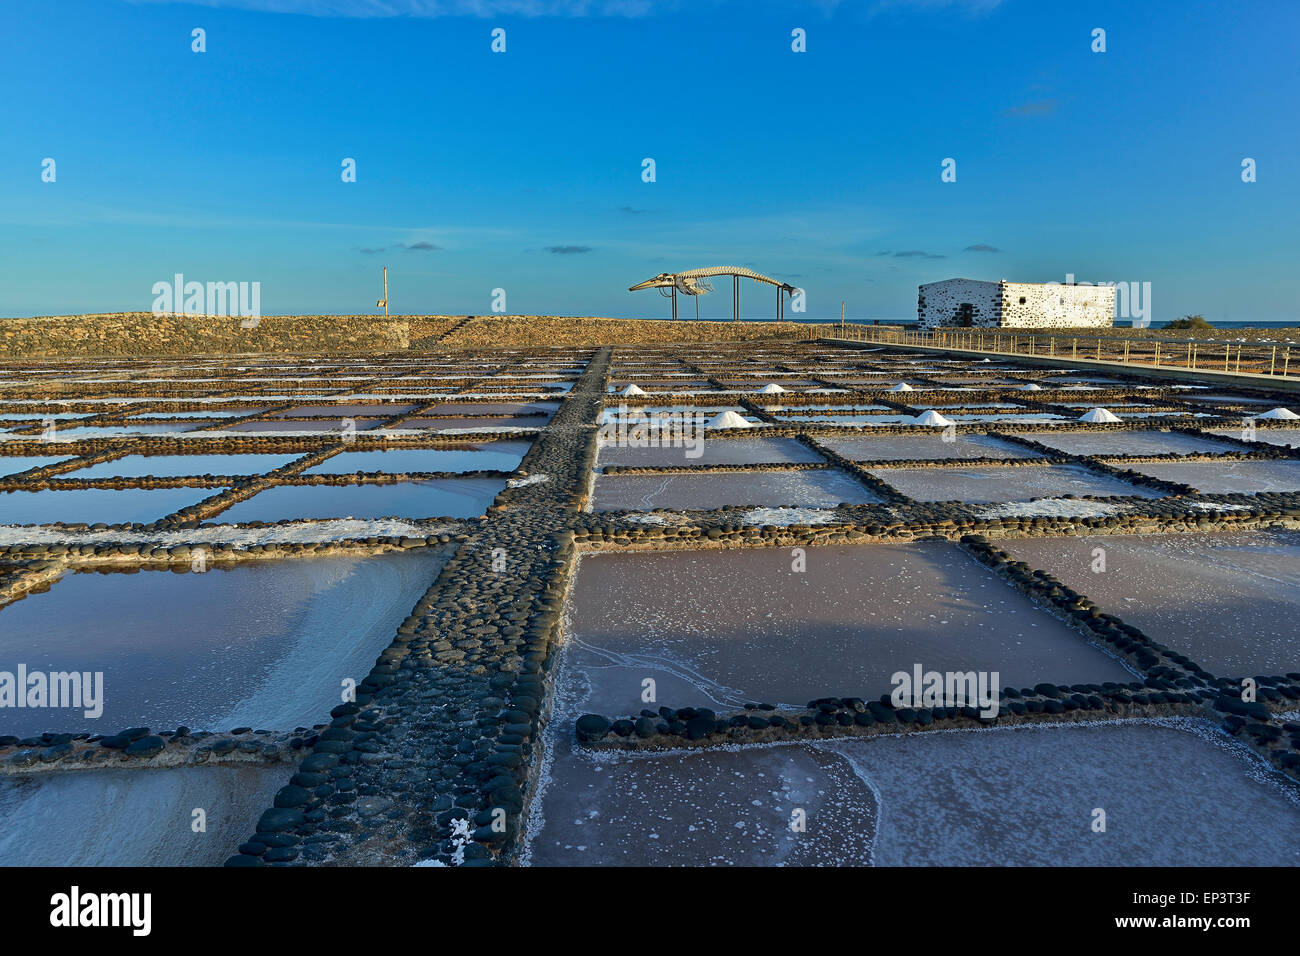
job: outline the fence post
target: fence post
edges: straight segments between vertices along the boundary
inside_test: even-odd
[[[1269,374],[1272,375],[1275,373],[1276,361],[1276,353],[1277,347],[1274,345],[1272,349]]]

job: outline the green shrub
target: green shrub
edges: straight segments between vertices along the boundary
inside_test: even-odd
[[[1164,328],[1175,330],[1207,330],[1215,327],[1205,319],[1202,315],[1187,315],[1168,323]]]

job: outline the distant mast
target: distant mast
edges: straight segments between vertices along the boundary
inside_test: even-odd
[[[383,298],[377,301],[376,306],[384,308],[384,317],[388,318],[388,299],[387,276],[386,265],[383,269]]]

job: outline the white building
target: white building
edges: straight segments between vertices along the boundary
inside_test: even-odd
[[[1064,328],[1092,328],[1113,326],[1115,310],[1115,289],[1113,285],[1092,285],[1084,284],[995,282],[955,278],[919,286],[918,305],[918,322],[921,329],[945,327]]]

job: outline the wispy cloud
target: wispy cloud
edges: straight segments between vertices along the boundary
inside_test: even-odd
[[[1029,102],[1003,110],[1003,116],[1014,117],[1024,117],[1050,115],[1057,110],[1059,103],[1054,99],[1048,99]]]
[[[564,255],[585,253],[591,251],[591,247],[576,245],[557,245],[545,247],[547,252]]]
[[[429,241],[417,241],[406,246],[407,251],[437,251],[443,248]]]
[[[947,258],[943,255],[930,253],[920,250],[909,250],[891,253],[894,258],[915,258],[938,259]]]
[[[651,211],[647,209],[636,208],[625,205],[618,208],[619,212],[629,215],[642,215]]]
[[[326,18],[343,18],[534,17],[643,17],[655,12],[655,0],[132,0],[138,3],[185,3],[213,8],[229,8],[271,13],[292,14]]]
[[[971,252],[996,253],[1001,251],[1000,249],[991,245],[981,243],[968,246],[962,251]]]

